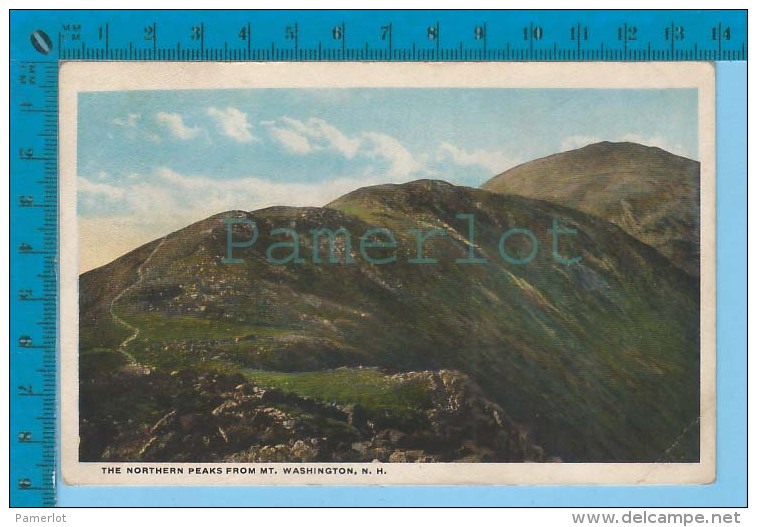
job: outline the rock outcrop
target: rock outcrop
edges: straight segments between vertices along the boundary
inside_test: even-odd
[[[369,411],[357,405],[342,406],[317,401],[275,389],[265,389],[236,374],[202,374],[186,371],[169,374],[158,372],[142,374],[125,369],[82,386],[82,396],[85,401],[94,398],[112,401],[111,412],[91,417],[82,424],[81,460],[191,462],[316,462],[333,461],[356,462],[441,462],[464,461],[513,462],[545,460],[542,449],[532,444],[526,434],[517,428],[501,408],[484,397],[479,388],[466,376],[456,371],[410,372],[388,376],[392,383],[412,382],[428,391],[430,404],[409,414],[397,415],[389,409],[383,412]],[[137,396],[143,405],[152,405],[151,418],[137,422],[129,414],[119,414],[118,399],[128,393]]]

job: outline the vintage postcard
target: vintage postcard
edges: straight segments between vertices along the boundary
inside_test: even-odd
[[[60,75],[60,108],[62,472],[67,484],[128,485],[194,485],[705,484],[715,476],[715,184],[714,69],[711,64],[651,63],[104,63],[63,63]]]

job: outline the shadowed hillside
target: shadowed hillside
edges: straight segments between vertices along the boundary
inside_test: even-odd
[[[252,212],[233,211],[202,220],[80,277],[82,457],[87,459],[218,460],[281,458],[301,461],[304,443],[316,449],[313,459],[409,461],[515,461],[560,459],[566,461],[697,461],[698,456],[699,377],[699,314],[697,281],[611,222],[548,202],[429,181],[358,189],[323,208],[275,207]],[[245,219],[233,226],[233,240],[250,240],[254,221],[260,236],[252,247],[233,250],[239,264],[222,263],[227,254],[226,218]],[[387,243],[360,249],[360,237],[370,228],[387,228],[395,235],[396,248]],[[314,258],[312,231],[325,228],[350,232],[351,246],[342,234],[334,237],[334,263],[329,262],[328,237],[320,237]],[[499,253],[500,236],[514,226],[531,231],[538,242],[537,250],[525,234],[512,235],[503,246],[509,262]],[[554,258],[554,221],[562,229],[576,231],[559,237],[557,251],[564,258],[581,258],[569,265]],[[292,252],[292,236],[280,228],[298,232],[298,259],[282,263]],[[410,230],[439,231],[425,239],[419,259],[418,236]],[[274,399],[261,400],[260,391],[273,390]]]
[[[700,163],[669,153],[661,149],[632,143],[618,143],[602,142],[574,150],[553,155],[517,166],[498,175],[483,185],[484,189],[505,194],[513,194],[550,201],[607,219],[638,239],[656,248],[676,265],[693,276],[699,276],[699,245]]]

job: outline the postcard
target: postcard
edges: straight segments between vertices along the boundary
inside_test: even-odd
[[[62,475],[72,485],[393,485],[706,484],[715,478],[715,73],[708,63],[249,63],[70,62],[60,69],[60,287]]]

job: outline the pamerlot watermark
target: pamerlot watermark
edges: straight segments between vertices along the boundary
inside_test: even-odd
[[[15,523],[33,524],[44,523],[48,524],[59,523],[68,523],[67,513],[56,513],[36,514],[28,512],[23,513],[15,513]]]
[[[357,262],[353,254],[353,234],[343,226],[336,228],[320,226],[301,233],[291,227],[276,227],[269,230],[269,237],[278,239],[265,247],[266,262],[275,265],[304,263],[309,255],[313,264],[353,264]],[[397,262],[398,235],[409,236],[413,241],[415,251],[405,259],[408,264],[435,264],[440,260],[426,253],[426,245],[432,238],[448,236],[448,232],[441,228],[411,229],[398,233],[386,227],[368,227],[360,235],[357,241],[358,252],[365,262],[374,265],[385,265]],[[498,240],[496,250],[503,261],[512,265],[524,265],[533,261],[539,250],[539,238],[533,229],[515,226],[504,230]],[[222,261],[227,264],[242,264],[245,260],[240,251],[257,245],[260,231],[256,221],[250,219],[236,217],[222,219],[226,225],[226,254]],[[553,217],[549,228],[544,233],[552,246],[552,257],[555,262],[566,265],[578,263],[583,258],[579,255],[563,255],[560,248],[562,237],[577,235],[577,230],[567,226],[564,221]],[[456,264],[486,264],[490,260],[476,255],[475,214],[459,213],[454,216],[459,220],[467,222],[466,257],[453,259]],[[529,241],[530,251],[524,255],[510,253],[507,246],[509,239],[519,237]],[[312,242],[312,255],[305,254],[300,243],[304,236]],[[324,260],[320,251],[320,240],[328,241],[328,258]],[[344,256],[340,259],[336,249],[337,236],[344,242]],[[240,225],[246,232],[245,238],[236,237],[233,229]],[[384,250],[380,258],[374,250]]]

